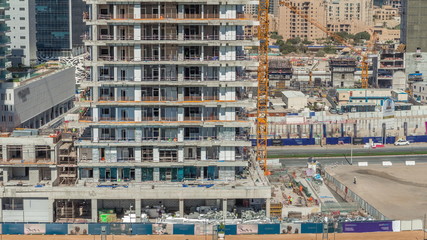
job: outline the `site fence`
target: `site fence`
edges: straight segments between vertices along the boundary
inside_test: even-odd
[[[376,219],[382,220],[386,220],[388,218],[385,216],[379,211],[374,207],[367,202],[362,198],[351,190],[346,186],[339,181],[328,173],[326,171],[325,173],[325,179],[327,180],[327,184],[331,187],[346,200],[349,200],[355,202],[358,206],[364,210],[369,214]]]
[[[274,234],[289,234],[322,233],[326,231],[330,233],[371,232],[395,232],[409,230],[422,230],[422,220],[404,221],[397,221],[386,220],[382,221],[346,222],[312,223],[291,223],[269,224],[235,224],[225,225],[222,229],[217,225],[199,223],[195,224],[176,224],[162,223],[158,224],[144,223],[87,223],[83,224],[67,223],[1,223],[1,234],[10,235],[111,235],[161,235],[165,234],[170,235],[210,235],[215,234],[219,231],[224,231],[225,235]]]
[[[325,138],[325,142],[327,145],[350,144],[364,144],[372,142],[372,143],[385,144],[393,144],[397,139],[393,136],[386,137],[354,137],[353,139],[350,137],[333,137]],[[283,138],[279,139],[267,139],[267,146],[290,146],[311,145],[320,145],[322,139],[316,138]],[[420,136],[407,136],[406,139],[410,142],[427,142],[427,135]],[[251,139],[252,146],[256,146],[256,139]]]

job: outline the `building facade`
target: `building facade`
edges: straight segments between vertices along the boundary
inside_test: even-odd
[[[77,55],[83,52],[82,36],[86,33],[87,29],[82,19],[82,14],[85,10],[86,6],[82,0],[59,0],[55,1],[45,0],[35,0],[36,10],[36,32],[38,55],[39,59],[57,59],[58,57],[65,56]]]
[[[338,1],[332,0],[327,0],[325,4],[326,6],[326,17],[327,27],[330,31],[337,32],[347,32],[353,34],[360,32],[366,31],[373,26],[373,0],[342,0]]]
[[[427,43],[425,40],[427,37],[427,25],[423,22],[427,16],[427,11],[426,13],[427,5],[427,1],[411,0],[402,0],[401,31],[401,39],[402,43],[406,45],[406,53],[414,53],[418,48],[423,52],[427,50]]]
[[[7,23],[11,30],[7,34],[11,40],[10,46],[11,51],[11,55],[10,60],[12,61],[12,65],[16,67],[22,65],[26,66],[30,66],[36,64],[37,60],[36,31],[35,6],[35,2],[30,0],[25,0],[21,1],[10,1],[10,8],[6,12],[6,14],[10,15],[12,19]]]
[[[321,30],[309,22],[293,12],[288,8],[282,5],[279,10],[278,33],[285,39],[294,38],[298,37],[302,39],[306,39],[309,41],[314,41],[317,39],[325,38],[327,35]],[[307,15],[311,18],[316,20],[321,26],[326,26],[326,6],[324,1],[317,0],[313,1],[299,0],[286,0],[294,6],[298,8],[301,12]]]
[[[322,26],[327,27],[330,31],[337,32],[347,32],[353,34],[364,31],[373,26],[373,0],[343,0],[339,1],[329,0],[316,0],[312,1],[300,0],[286,0],[305,14]],[[279,18],[278,31],[285,39],[298,37],[302,39],[306,39],[310,41],[314,41],[317,39],[321,39],[326,37],[326,33],[321,30],[312,24],[291,11],[285,6],[281,6],[279,9]]]
[[[11,62],[7,59],[10,54],[10,50],[9,46],[10,42],[10,38],[6,35],[10,30],[10,29],[7,24],[8,21],[10,21],[10,16],[6,14],[6,10],[9,9],[9,5],[8,0],[0,0],[0,82],[3,81],[10,79],[12,77],[10,72],[7,71],[7,68],[11,67]]]

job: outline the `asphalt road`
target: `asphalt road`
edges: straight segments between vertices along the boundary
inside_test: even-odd
[[[335,146],[326,146],[322,147],[318,146],[291,147],[279,147],[281,148],[274,147],[268,149],[268,154],[271,155],[301,154],[331,154],[331,153],[335,154],[339,153],[341,154],[350,155],[351,150],[353,147],[353,153],[365,153],[386,152],[391,153],[389,152],[416,151],[427,151],[427,145],[423,144],[413,144],[406,146],[401,146],[387,145],[383,148],[369,149],[362,148],[364,147],[360,145],[354,145],[351,147],[351,145]]]
[[[368,162],[368,164],[372,164],[379,165],[384,161],[389,161],[393,163],[393,164],[397,164],[401,165],[405,164],[405,161],[414,161],[417,163],[427,163],[427,155],[419,155],[417,156],[369,156],[353,157],[353,165],[357,165],[359,161],[360,162]],[[328,165],[333,165],[337,164],[342,165],[348,165],[351,160],[350,157],[347,157],[347,161],[344,157],[337,157],[333,158],[316,158],[316,160],[325,166]],[[307,165],[307,159],[303,158],[297,158],[295,159],[292,158],[288,159],[281,159],[280,161],[284,167],[303,167]]]

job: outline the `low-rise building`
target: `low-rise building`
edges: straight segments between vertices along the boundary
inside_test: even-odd
[[[390,99],[394,100],[396,102],[408,102],[408,94],[404,91],[388,89],[336,89],[336,96],[337,100],[340,104],[351,103],[372,103],[378,106],[382,106],[385,100]]]
[[[427,82],[414,82],[413,84],[412,82],[413,94],[414,98],[419,101],[423,103],[427,103]]]
[[[73,66],[59,69],[44,69],[37,71],[27,78],[23,78],[15,81],[4,82],[0,83],[0,109],[2,110],[0,114],[0,131],[12,131],[15,127],[38,128],[44,125],[53,119],[71,109],[73,105],[75,90],[75,70]]]
[[[308,98],[307,97],[305,94],[299,91],[282,91],[282,99],[285,104],[286,104],[286,108],[289,109],[299,110],[305,108],[307,105]]]
[[[329,61],[329,65],[331,73],[331,78],[332,86],[335,87],[354,87],[355,83],[355,75],[357,63],[355,58],[349,57],[339,57],[335,58],[331,58]]]

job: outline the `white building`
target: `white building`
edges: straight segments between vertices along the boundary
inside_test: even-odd
[[[299,91],[282,91],[282,99],[285,104],[286,104],[286,108],[289,109],[299,110],[305,108],[307,105],[308,97],[303,93]]]
[[[7,23],[11,30],[7,34],[10,38],[11,42],[10,44],[11,54],[10,58],[13,66],[17,66],[21,64],[27,66],[29,66],[36,63],[37,59],[36,34],[36,20],[35,16],[36,12],[35,7],[35,0],[12,0],[14,1],[9,1],[10,7],[6,12],[7,15],[10,15],[11,20],[7,22]]]
[[[38,128],[47,123],[67,111],[72,107],[75,93],[75,78],[74,67],[63,69],[45,69],[38,72],[37,75],[22,79],[18,82],[4,82],[0,83],[0,131],[12,131],[15,127]]]

